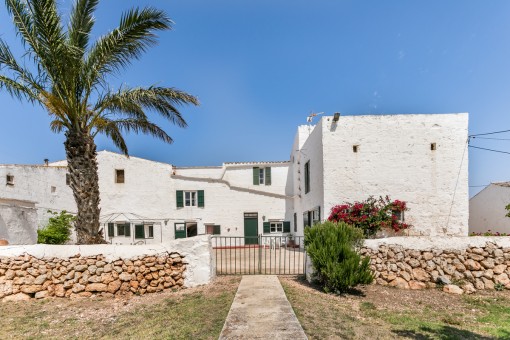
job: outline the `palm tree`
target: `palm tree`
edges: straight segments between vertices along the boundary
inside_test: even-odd
[[[171,144],[173,139],[161,128],[149,120],[146,111],[154,111],[179,127],[185,127],[186,123],[176,106],[188,104],[198,105],[198,101],[194,96],[173,88],[155,86],[147,87],[131,87],[123,86],[114,90],[107,85],[107,77],[124,69],[134,60],[139,58],[147,48],[156,44],[156,31],[171,29],[172,22],[163,11],[152,8],[132,9],[122,15],[119,26],[94,42],[88,42],[95,22],[93,14],[100,0],[76,0],[71,10],[67,27],[63,25],[55,0],[5,0],[7,10],[12,17],[17,32],[26,50],[22,63],[18,62],[7,44],[0,38],[0,91],[5,90],[14,98],[41,105],[52,118],[50,128],[57,133],[63,132],[66,138],[64,143],[70,178],[70,183],[78,209],[75,225],[78,244],[104,243],[104,239],[99,229],[100,203],[98,181],[95,136],[104,133],[127,156],[129,152],[122,134],[129,131],[151,135]]]

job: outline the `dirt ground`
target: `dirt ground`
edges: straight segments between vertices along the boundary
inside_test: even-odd
[[[128,298],[109,299],[103,298],[82,298],[73,300],[57,298],[14,303],[0,303],[0,339],[81,338],[79,339],[118,338],[163,339],[172,338],[217,339],[240,281],[240,277],[225,276],[216,278],[212,284],[176,291],[169,291]]]
[[[471,295],[456,295],[445,293],[439,289],[419,290],[405,290],[375,285],[365,286],[350,294],[342,295],[327,294],[298,277],[281,276],[280,280],[293,307],[307,335],[312,339],[389,339],[400,338],[423,339],[483,339],[510,338],[510,291],[486,291]]]

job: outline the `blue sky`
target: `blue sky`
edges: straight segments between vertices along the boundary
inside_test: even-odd
[[[510,129],[510,1],[370,1],[240,0],[120,1],[102,1],[96,14],[97,22],[94,33],[98,36],[116,26],[122,11],[131,7],[149,5],[165,10],[175,22],[174,30],[160,34],[160,43],[124,72],[111,80],[111,84],[148,85],[155,83],[179,88],[200,97],[201,107],[183,107],[182,111],[189,124],[188,129],[179,129],[157,119],[176,141],[170,146],[146,136],[129,136],[127,140],[131,155],[180,165],[217,165],[229,161],[288,160],[296,126],[305,123],[309,112],[341,113],[347,115],[372,114],[470,112],[470,134]],[[17,102],[4,93],[0,93],[1,112],[0,135],[0,163],[41,163],[43,159],[57,160],[65,158],[62,135],[50,133],[48,116],[42,109]],[[510,155],[469,149],[470,186],[510,180]],[[0,34],[20,55],[22,51],[2,1],[0,5]],[[510,140],[476,139],[471,144],[510,152]],[[97,140],[98,150],[116,150],[107,139],[101,137]],[[64,14],[71,7],[71,0],[60,1]],[[489,137],[510,139],[510,133]],[[472,187],[471,195],[482,188]]]

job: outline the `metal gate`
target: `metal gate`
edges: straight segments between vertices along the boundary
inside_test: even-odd
[[[265,275],[291,275],[304,274],[306,266],[306,254],[304,248],[304,237],[300,236],[268,236],[261,235],[252,237],[246,236],[240,237],[212,236],[212,244],[215,263],[216,275],[245,275],[249,274],[256,275],[260,274]]]

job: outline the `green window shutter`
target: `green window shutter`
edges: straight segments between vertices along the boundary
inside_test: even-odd
[[[263,222],[263,233],[266,234],[270,233],[270,222]]]
[[[213,235],[220,235],[221,233],[221,226],[219,225],[214,225],[213,230]]]
[[[286,233],[290,233],[290,221],[284,221],[283,224],[283,232]]]
[[[123,236],[124,234],[124,225],[120,224],[117,224],[117,236]]]
[[[124,235],[128,237],[128,236],[132,236],[131,235],[130,231],[131,233],[130,224],[128,223],[124,225]]]
[[[145,229],[144,225],[135,225],[135,239],[145,239]]]
[[[108,223],[108,237],[114,237],[114,223]]]
[[[203,207],[205,206],[204,197],[204,190],[199,190],[197,191],[198,197],[198,207]]]
[[[271,167],[266,167],[265,170],[265,185],[271,185]]]
[[[184,207],[183,192],[182,190],[177,190],[176,193],[176,200],[177,208],[179,208]]]
[[[259,185],[259,168],[257,167],[253,167],[253,185]]]

